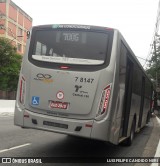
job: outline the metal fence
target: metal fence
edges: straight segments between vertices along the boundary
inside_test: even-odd
[[[0,99],[2,99],[15,100],[16,98],[16,91],[4,91],[0,90]]]

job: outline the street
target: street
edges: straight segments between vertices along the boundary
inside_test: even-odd
[[[154,157],[157,147],[159,139],[159,125],[154,115],[148,125],[139,132],[141,133],[136,134],[132,147],[128,147],[121,145],[116,146],[114,145],[109,145],[103,142],[95,141],[87,139],[77,138],[60,134],[49,132],[30,129],[23,129],[19,127],[13,125],[13,113],[6,114],[0,114],[0,156],[3,157],[69,157],[113,157]],[[81,165],[83,164],[73,163],[65,164],[59,163],[43,164],[44,165]],[[90,161],[92,164],[90,165],[120,165],[119,163],[111,163],[113,164],[105,163],[93,163]],[[126,164],[122,163],[122,165],[137,165],[133,163]],[[144,165],[152,165],[150,163]],[[83,165],[89,165],[88,163]]]
[[[105,1],[103,0],[88,1],[78,0],[79,1],[67,0],[53,1],[47,0],[42,3],[37,0],[0,0],[0,121],[0,166],[15,166],[19,165],[32,166],[36,165],[51,166],[160,166],[160,0],[140,0]]]

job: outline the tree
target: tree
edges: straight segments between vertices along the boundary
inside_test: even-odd
[[[158,37],[158,39],[154,41],[153,46],[154,49],[153,54],[150,60],[149,59],[149,63],[148,67],[149,67],[146,71],[147,73],[150,77],[151,78],[155,80],[155,87],[159,87],[160,85],[160,40]]]
[[[155,109],[157,106],[157,99],[159,99],[160,101],[160,90],[159,92],[160,88],[160,40],[159,35],[154,42],[153,45],[154,50],[153,53],[153,54],[150,60],[149,61],[149,70],[148,68],[147,73],[150,77],[151,78],[154,80],[153,83],[153,84],[155,88],[156,92],[154,98],[155,96]]]
[[[18,79],[21,65],[22,57],[21,55],[17,54],[16,49],[11,43],[12,41],[5,38],[0,38],[0,90],[11,91],[15,91],[17,88]]]

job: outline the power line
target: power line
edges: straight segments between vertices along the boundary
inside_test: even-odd
[[[137,58],[145,61],[147,60],[141,57],[136,56]]]

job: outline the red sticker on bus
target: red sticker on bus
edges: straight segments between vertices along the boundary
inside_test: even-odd
[[[66,102],[52,101],[50,101],[50,108],[54,108],[63,109],[67,109],[68,107],[68,103]]]

